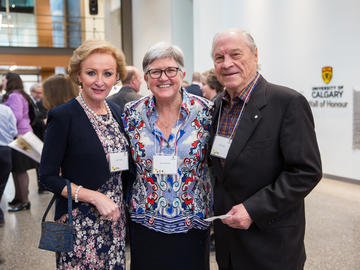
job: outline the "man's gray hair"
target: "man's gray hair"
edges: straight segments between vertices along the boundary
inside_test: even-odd
[[[214,47],[217,40],[220,37],[225,33],[234,32],[242,35],[242,36],[244,40],[248,45],[252,53],[256,53],[256,51],[257,47],[255,42],[254,39],[249,32],[239,29],[228,29],[228,30],[215,34],[212,44],[211,57],[214,58]]]
[[[37,84],[33,84],[30,88],[30,92],[34,91],[36,88],[41,88],[42,87],[41,83],[35,83]]]
[[[184,56],[182,50],[177,46],[164,42],[159,42],[148,49],[143,59],[142,67],[145,74],[147,73],[149,69],[149,65],[153,62],[158,59],[167,58],[171,58],[175,60],[182,71],[184,70]]]

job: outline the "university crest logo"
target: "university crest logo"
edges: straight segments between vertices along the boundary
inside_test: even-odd
[[[323,81],[327,84],[331,81],[333,73],[333,68],[330,66],[326,66],[322,68],[322,77]]]

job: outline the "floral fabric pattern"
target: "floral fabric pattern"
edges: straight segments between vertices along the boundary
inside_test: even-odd
[[[111,173],[110,179],[96,191],[106,195],[119,205],[121,216],[117,222],[112,222],[101,217],[96,207],[88,203],[80,203],[78,208],[72,210],[74,229],[74,251],[66,253],[56,253],[57,269],[116,269],[121,270],[125,269],[125,222],[125,211],[122,187],[121,172]],[[126,138],[121,134],[118,123],[114,120],[109,125],[105,125],[98,123],[91,114],[85,111],[104,148],[108,161],[109,153],[123,151],[127,151],[128,145]],[[66,214],[60,218],[60,222],[68,222],[68,215]]]
[[[130,139],[131,154],[136,164],[137,176],[132,188],[129,208],[131,219],[135,222],[154,230],[165,233],[178,233],[187,232],[190,228],[203,229],[208,229],[209,223],[202,220],[207,217],[212,207],[212,189],[206,157],[207,146],[209,139],[209,131],[212,115],[212,102],[200,97],[189,94],[182,89],[183,100],[180,109],[180,116],[167,140],[156,124],[158,117],[155,104],[155,98],[151,95],[127,104],[122,117],[126,132]],[[153,173],[153,155],[177,156],[177,173],[173,175]]]

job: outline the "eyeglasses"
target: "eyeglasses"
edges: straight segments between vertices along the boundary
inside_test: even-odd
[[[163,69],[151,69],[147,71],[147,75],[148,73],[152,79],[159,79],[162,75],[163,71],[168,78],[172,78],[175,77],[180,69],[181,68],[175,67],[168,67],[168,68],[161,70]]]

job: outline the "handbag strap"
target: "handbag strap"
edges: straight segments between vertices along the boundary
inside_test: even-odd
[[[70,181],[66,179],[67,188],[68,196],[68,208],[69,224],[72,225],[72,203],[71,188]],[[42,218],[42,222],[45,222],[46,218],[47,215],[52,205],[55,201],[56,199],[56,195],[54,194]]]

